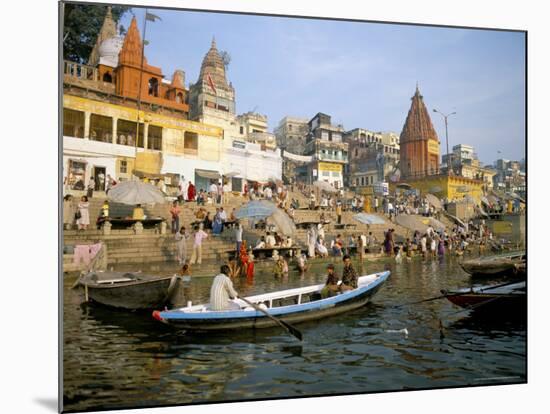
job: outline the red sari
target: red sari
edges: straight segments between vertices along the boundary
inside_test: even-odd
[[[191,183],[190,182],[187,193],[188,199],[188,201],[194,201],[196,195],[195,186]]]

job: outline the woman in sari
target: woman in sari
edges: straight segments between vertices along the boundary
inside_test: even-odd
[[[187,191],[187,200],[190,201],[194,201],[196,194],[195,185],[194,187],[193,183],[189,182],[189,185]]]
[[[246,240],[243,240],[240,247],[239,257],[241,265],[241,269],[242,275],[247,275],[247,273],[249,262],[249,258],[246,247]]]

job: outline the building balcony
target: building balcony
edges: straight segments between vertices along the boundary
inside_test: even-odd
[[[330,161],[347,164],[348,160],[347,156],[338,156],[327,154],[317,154],[316,158],[320,161]]]

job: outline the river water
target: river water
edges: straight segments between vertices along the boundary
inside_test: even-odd
[[[388,267],[392,273],[390,278],[367,306],[348,314],[297,325],[304,335],[302,344],[279,328],[220,334],[193,334],[178,332],[154,320],[149,313],[119,311],[83,303],[84,299],[81,291],[69,289],[76,276],[66,276],[64,294],[64,411],[72,411],[143,407],[303,396],[419,389],[455,386],[521,383],[526,381],[526,317],[487,319],[456,307],[445,299],[401,307],[395,306],[440,295],[440,290],[472,285],[470,278],[459,266],[456,258],[448,256],[442,259],[416,259],[396,265],[391,259],[366,263],[362,273],[373,273]],[[252,285],[244,279],[234,282],[238,292],[247,295],[324,282],[325,263],[318,263],[304,276],[293,273],[283,280],[275,279],[266,269],[257,273]],[[191,280],[186,298],[196,303],[208,301],[211,278],[198,277]],[[337,263],[336,270],[341,276],[341,263]],[[166,268],[164,272],[173,273],[174,269]]]

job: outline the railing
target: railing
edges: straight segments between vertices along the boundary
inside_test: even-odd
[[[74,77],[81,79],[96,81],[98,80],[98,71],[96,67],[81,64],[69,61],[64,61],[64,74],[69,76]]]

